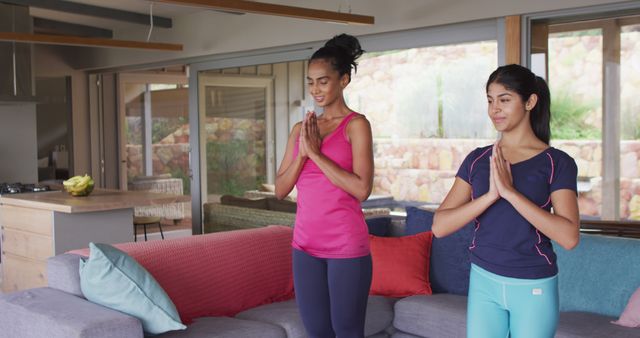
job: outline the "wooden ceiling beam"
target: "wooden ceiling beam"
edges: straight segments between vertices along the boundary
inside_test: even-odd
[[[194,7],[234,12],[272,15],[329,22],[352,24],[357,24],[370,25],[374,24],[374,17],[354,14],[298,7],[266,3],[262,2],[243,0],[153,0],[153,1]]]
[[[146,42],[122,40],[117,40],[98,38],[92,38],[72,36],[23,33],[7,32],[0,32],[0,41],[8,41],[56,45],[84,46],[91,47],[114,48],[125,48],[151,50],[176,51],[182,51],[183,47],[181,44],[158,43],[154,42]]]

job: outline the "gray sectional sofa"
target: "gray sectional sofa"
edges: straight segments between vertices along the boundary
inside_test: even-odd
[[[640,337],[640,328],[627,328],[611,324],[622,311],[629,297],[640,285],[640,240],[582,234],[580,246],[569,252],[556,248],[558,254],[561,313],[557,338],[596,337]],[[48,287],[28,290],[0,296],[0,337],[49,338],[71,338],[144,337],[138,319],[92,303],[84,299],[79,284],[78,264],[80,257],[73,254],[63,254],[51,258],[48,263]],[[414,296],[398,299],[370,296],[366,322],[366,337],[433,338],[466,337],[466,296],[442,293],[428,296]],[[157,337],[223,337],[297,338],[306,336],[294,300],[290,299],[246,309],[232,317],[204,317],[196,319],[186,330],[169,332]],[[218,233],[204,236],[219,236]]]

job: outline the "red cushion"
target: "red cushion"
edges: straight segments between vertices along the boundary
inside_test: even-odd
[[[233,316],[242,311],[256,306],[293,298],[293,285],[291,257],[292,228],[283,226],[270,226],[263,228],[222,232],[161,241],[155,241],[117,244],[116,247],[126,252],[150,272],[167,293],[176,306],[182,320],[186,324],[191,323],[193,319],[205,316]],[[71,253],[87,255],[87,250],[77,250]]]
[[[429,279],[429,270],[430,252],[432,240],[432,231],[409,236],[399,237],[379,237],[370,235],[370,242],[373,265],[373,276],[370,294],[394,297],[405,297],[413,295],[432,295]]]

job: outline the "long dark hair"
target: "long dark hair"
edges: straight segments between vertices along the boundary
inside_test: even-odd
[[[341,34],[335,36],[325,43],[326,44],[315,52],[309,60],[324,59],[331,63],[333,69],[337,71],[340,76],[347,74],[350,81],[351,77],[351,70],[354,69],[354,72],[357,72],[357,64],[356,60],[364,53],[357,38],[347,34]]]
[[[547,144],[549,144],[551,135],[550,126],[551,113],[550,110],[550,92],[547,84],[545,80],[535,74],[525,67],[514,64],[498,67],[490,76],[486,85],[487,92],[491,83],[496,83],[501,84],[507,89],[518,93],[524,103],[529,99],[532,94],[536,94],[538,99],[536,104],[530,112],[530,123],[536,137]]]

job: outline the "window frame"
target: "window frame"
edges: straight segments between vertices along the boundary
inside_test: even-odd
[[[606,95],[614,92],[620,94],[620,70],[619,25],[618,27],[618,39],[608,39],[606,37],[615,35],[615,31],[608,24],[603,24],[603,99],[602,172],[602,200],[601,219],[620,221],[620,95]],[[542,21],[549,24],[558,24],[591,20],[609,20],[627,16],[640,14],[640,2],[635,1],[616,4],[601,5],[579,8],[543,12],[523,15],[521,22],[521,64],[527,67],[531,67],[532,39],[532,23]],[[616,50],[615,46],[618,42],[617,55],[612,55],[611,52]],[[613,62],[617,58],[618,62]]]

